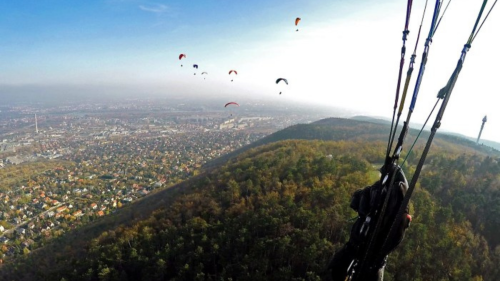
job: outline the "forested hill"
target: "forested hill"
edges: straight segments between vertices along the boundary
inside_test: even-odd
[[[183,184],[183,188],[162,194],[169,199],[146,219],[106,231],[84,243],[83,253],[62,238],[50,252],[38,251],[13,264],[4,265],[0,272],[3,280],[320,280],[321,272],[332,253],[347,240],[352,218],[356,215],[348,206],[352,192],[373,182],[378,176],[376,163],[383,162],[385,143],[362,141],[295,141],[278,142],[250,150],[238,156],[235,160]],[[438,147],[432,150],[428,163],[421,176],[421,184],[413,195],[411,210],[414,219],[400,248],[390,256],[385,280],[500,280],[500,176],[500,165],[497,159],[466,151],[451,153]],[[406,170],[411,174],[415,161],[411,160]]]
[[[372,141],[387,142],[390,127],[390,123],[381,120],[365,118],[361,120],[338,118],[326,118],[310,124],[300,124],[289,127],[272,134],[262,139],[219,158],[207,163],[206,167],[215,167],[224,163],[238,155],[252,148],[278,141],[294,139],[311,140],[350,141]],[[433,147],[441,147],[445,149],[449,148],[449,144],[460,146],[462,150],[475,151],[485,155],[496,156],[500,156],[500,151],[494,149],[486,146],[479,146],[474,142],[459,136],[444,134],[438,132],[433,143]],[[404,151],[410,147],[420,130],[410,129],[408,134]],[[422,147],[429,136],[429,131],[423,131],[420,137],[416,147]],[[372,120],[370,122],[362,120]]]

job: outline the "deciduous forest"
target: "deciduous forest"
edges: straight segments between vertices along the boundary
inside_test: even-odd
[[[87,244],[85,254],[73,255],[69,244],[58,255],[57,267],[25,270],[26,263],[37,264],[32,259],[20,260],[3,271],[18,281],[35,273],[38,280],[321,280],[322,273],[330,257],[348,238],[351,221],[357,214],[349,208],[351,193],[377,180],[379,164],[383,161],[384,142],[304,141],[289,140],[270,144],[249,150],[227,164],[189,182],[189,186],[176,193],[173,203],[157,210],[146,220],[104,232]],[[495,280],[499,279],[500,250],[498,232],[500,213],[500,166],[497,159],[469,152],[451,154],[436,148],[429,157],[410,207],[414,219],[400,247],[390,255],[385,280]],[[405,168],[410,179],[416,161],[411,161]]]

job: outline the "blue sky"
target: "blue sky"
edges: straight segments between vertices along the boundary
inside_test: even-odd
[[[79,73],[120,70],[124,66],[137,64],[145,66],[161,67],[161,61],[168,65],[178,52],[186,52],[189,58],[227,57],[232,55],[231,50],[239,49],[258,36],[260,41],[273,38],[272,32],[276,32],[275,26],[279,24],[286,26],[288,21],[290,32],[293,28],[292,23],[296,16],[308,8],[313,12],[320,7],[313,1],[235,1],[136,1],[132,0],[86,1],[4,1],[0,10],[0,35],[3,39],[1,50],[2,67],[14,82],[36,81],[38,77],[50,77],[58,81],[55,76],[66,75],[68,71]]]
[[[84,85],[132,87],[152,87],[160,94],[178,93],[205,95],[222,94],[234,96],[264,96],[272,102],[285,98],[300,102],[313,102],[350,109],[359,113],[391,117],[406,5],[404,0],[312,1],[234,1],[152,1],[130,0],[80,1],[47,0],[17,1],[3,1],[0,5],[0,85]],[[500,123],[500,113],[497,109],[499,91],[498,72],[493,69],[500,64],[497,54],[500,47],[498,32],[500,13],[495,9],[471,49],[454,93],[442,128],[472,136],[477,135],[482,117],[488,113],[490,128]],[[453,0],[431,47],[427,68],[413,120],[423,122],[434,102],[437,91],[444,86],[454,67],[474,21],[482,0]],[[408,44],[409,54],[414,44],[424,1],[415,0]],[[500,141],[500,131],[491,129],[487,126],[483,134],[484,138]],[[421,37],[427,35],[433,0],[429,0],[428,13]],[[286,77],[291,84],[287,87],[273,84],[277,77]],[[239,74],[232,84],[227,74],[230,69],[237,69]],[[300,32],[295,32],[294,19],[301,16]],[[180,52],[188,56],[181,69],[178,59]],[[193,76],[193,63],[199,64],[198,76]],[[208,72],[207,80],[202,80],[199,75],[203,70]],[[423,49],[421,45],[417,52],[419,58]],[[276,95],[280,90],[285,92],[282,96]]]
[[[52,83],[83,82],[97,80],[120,80],[115,76],[155,76],[153,71],[166,72],[179,70],[169,68],[179,53],[186,53],[188,57],[187,63],[233,63],[232,68],[237,68],[240,57],[239,52],[259,45],[263,42],[278,41],[284,32],[292,34],[295,29],[293,22],[297,16],[306,18],[302,23],[305,27],[313,18],[317,24],[327,19],[340,17],[344,5],[341,0],[336,2],[322,1],[159,1],[121,0],[94,1],[4,1],[0,10],[0,35],[3,39],[0,49],[2,83]]]

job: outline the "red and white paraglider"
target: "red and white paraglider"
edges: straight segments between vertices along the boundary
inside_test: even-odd
[[[179,60],[183,60],[181,59],[186,58],[186,55],[184,54],[180,54],[179,56]],[[183,67],[182,63],[181,66],[182,67]]]
[[[239,108],[239,104],[235,102],[229,102],[227,103],[226,103],[224,107],[227,108],[229,106],[238,106]],[[232,116],[233,115],[232,112],[232,110],[230,115]]]
[[[233,72],[235,76],[236,75],[238,74],[236,70],[230,70],[229,73],[230,77],[232,73],[233,75]],[[233,79],[231,79],[231,82],[233,82]]]

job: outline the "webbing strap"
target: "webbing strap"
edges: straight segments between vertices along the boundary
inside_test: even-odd
[[[447,104],[447,101],[455,84],[463,64],[463,60],[461,56],[458,64],[449,81],[447,87],[448,87],[448,93],[445,99],[441,105],[440,111],[436,117],[434,124],[431,130],[431,133],[425,147],[414,174],[411,181],[410,185],[406,193],[395,218],[392,223],[387,236],[386,236],[382,245],[382,249],[386,245],[389,237],[391,237],[396,230],[395,226],[403,214],[409,203],[409,201],[415,188],[418,179],[434,137],[437,130],[440,126],[441,119]]]
[[[449,0],[447,5],[446,6],[446,7],[438,22],[437,23],[434,33],[435,34],[440,24],[442,19],[448,8],[451,2],[451,0]]]
[[[412,73],[414,69],[413,64],[416,57],[417,56],[412,55],[412,56],[409,69],[408,69],[402,96],[400,105],[398,113],[398,117],[400,117],[402,113],[404,107],[405,101],[407,94],[409,86],[409,84],[411,80]]]
[[[463,48],[456,67],[446,85],[446,86],[439,91],[438,98],[444,98],[444,99],[438,112],[431,130],[431,132],[421,157],[418,163],[409,187],[406,193],[396,216],[392,223],[387,236],[385,238],[382,248],[386,245],[388,239],[396,230],[395,226],[407,207],[421,172],[434,137],[441,124],[446,108],[459,75],[462,69],[467,53],[471,47],[471,43],[477,34],[476,30],[483,13],[488,0],[484,0],[470,36]],[[488,15],[489,15],[497,1],[496,0],[483,22],[483,25]]]
[[[426,0],[423,13],[422,16],[421,22],[419,28],[417,39],[416,41],[414,50],[413,55],[416,55],[416,53],[420,36],[422,27],[426,12],[428,1],[429,0]]]
[[[408,0],[407,9],[405,25],[405,30],[408,30],[410,20],[411,12],[412,8],[413,0]]]
[[[446,95],[446,88],[448,87],[443,87],[445,88],[441,89],[438,95],[438,99],[431,112],[427,118],[424,124],[413,143],[408,152],[401,166],[402,167],[403,167],[407,159],[411,153],[422,132],[436,107],[439,101],[439,99],[443,99]],[[470,49],[470,44],[472,43],[479,32],[492,11],[496,4],[498,0],[496,0],[493,4],[477,30],[478,31],[475,31],[477,26],[478,20],[476,20],[476,23],[471,34],[471,37],[473,34],[472,41],[470,41],[470,36],[468,43]],[[484,1],[481,9],[480,13],[481,15],[484,11],[486,4]],[[451,1],[452,0],[450,0],[445,10],[445,13],[449,5]],[[439,26],[439,21],[438,24]]]
[[[424,51],[422,56],[422,60],[420,66],[419,71],[412,98],[409,111],[413,113],[422,81],[425,72],[425,68],[430,47],[431,42],[436,30],[437,19],[439,15],[442,2],[441,0],[436,0],[432,21],[428,36],[426,40]]]
[[[487,14],[485,18],[481,24],[479,28],[472,39],[472,41],[468,44],[472,44],[472,43],[475,39],[482,27],[485,22],[489,16],[491,12],[495,6],[498,0],[495,0],[495,1]]]
[[[476,29],[478,26],[480,19],[480,17],[479,16],[476,20],[475,24],[472,31],[468,41],[467,42],[468,45],[471,45],[474,38],[476,34]],[[484,0],[482,5],[481,8],[479,15],[483,15],[481,14],[483,13],[488,0]],[[490,10],[487,15],[485,19],[488,17],[491,11],[496,3],[496,0],[495,2]],[[482,23],[481,26],[482,28]],[[484,21],[483,22],[484,24]]]
[[[396,127],[394,127],[394,123],[396,111],[399,99],[400,88],[401,84],[402,72],[404,67],[406,50],[406,44],[407,36],[409,33],[408,29],[410,21],[413,0],[408,0],[407,5],[407,10],[402,40],[403,40],[403,45],[401,49],[401,53],[400,64],[398,73],[398,77],[396,90],[395,101],[393,110],[393,114],[391,124],[387,149],[386,154],[386,160],[389,156],[392,145],[392,140],[391,136],[393,135],[393,130],[396,130]]]
[[[422,12],[422,17],[417,36],[417,39],[415,44],[414,51],[411,57],[409,67],[407,72],[400,103],[395,125],[393,126],[391,123],[390,139],[387,154],[387,160],[389,157],[389,153],[392,148],[399,122],[404,106],[406,98],[409,85],[413,71],[416,57],[416,52],[418,45],[421,33],[421,31],[427,8],[428,0],[426,0],[423,13]],[[399,90],[399,86],[400,80],[398,80],[398,92]],[[398,150],[398,148],[395,149]],[[401,71],[400,74],[401,76]],[[394,131],[393,129],[394,126]]]

